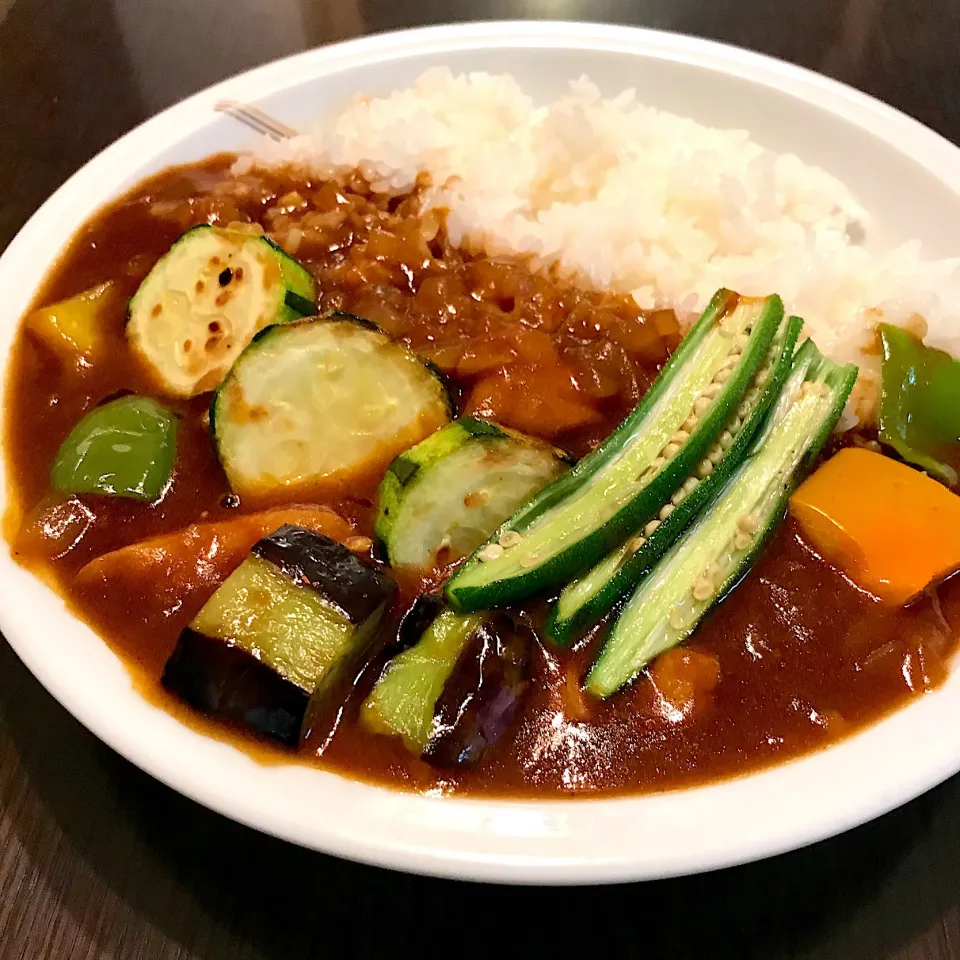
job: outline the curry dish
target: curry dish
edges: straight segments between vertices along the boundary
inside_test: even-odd
[[[348,776],[420,790],[538,796],[643,792],[739,774],[829,745],[938,685],[946,676],[960,618],[956,537],[943,542],[942,520],[959,516],[951,486],[957,446],[940,442],[924,462],[871,427],[830,436],[856,375],[815,355],[773,297],[755,301],[724,290],[689,332],[670,310],[643,311],[626,295],[589,291],[519,260],[456,249],[448,242],[442,216],[418,210],[418,191],[392,198],[372,193],[361,176],[322,182],[295,170],[234,174],[225,155],[155,176],[100,212],[72,239],[20,327],[6,390],[7,467],[13,494],[5,528],[17,561],[46,579],[125,661],[144,695],[212,736],[232,739],[266,762],[314,762]],[[888,534],[863,519],[842,491],[871,475],[874,518],[890,503],[913,504]],[[809,442],[800,443],[799,407],[810,400]],[[885,535],[909,544],[896,558]]]

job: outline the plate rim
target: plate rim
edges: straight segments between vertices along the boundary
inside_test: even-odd
[[[775,777],[788,788],[807,779],[799,771],[835,756],[853,744],[874,740],[896,717],[926,713],[939,694],[924,697],[835,746],[739,778],[676,791],[615,798],[532,800],[436,799],[346,779],[306,767],[310,777],[338,783],[329,789],[346,805],[370,790],[380,795],[385,810],[416,805],[423,811],[424,823],[413,831],[436,836],[440,842],[378,836],[374,839],[334,829],[308,831],[294,816],[265,823],[255,805],[234,802],[156,754],[155,746],[143,747],[93,706],[66,674],[51,670],[37,644],[34,628],[18,604],[17,594],[34,576],[16,565],[8,549],[0,552],[0,629],[16,654],[47,691],[102,742],[160,781],[197,802],[250,827],[316,850],[366,863],[441,877],[520,883],[597,883],[659,878],[730,866],[802,847],[877,817],[936,785],[960,769],[960,737],[952,750],[942,749],[922,764],[922,770],[874,795],[846,805],[841,814],[790,832],[769,825],[748,841],[733,837],[714,847],[673,858],[567,853],[532,854],[509,849],[510,830],[546,831],[560,849],[570,840],[562,831],[573,809],[618,810],[619,820],[636,812],[651,814],[653,821],[672,822],[670,809],[695,793],[707,803],[719,794],[741,793],[746,785]],[[162,138],[165,149],[177,142],[178,124],[191,133],[218,120],[211,106],[224,97],[255,100],[350,66],[369,66],[433,51],[450,53],[491,47],[614,50],[717,69],[813,103],[885,140],[960,196],[960,149],[916,120],[858,90],[804,68],[755,52],[710,40],[652,29],[570,21],[483,21],[383,32],[307,50],[237,74],[170,106],[116,140],[69,178],[30,218],[0,257],[0,290],[25,250],[45,234],[61,208],[81,190],[102,194],[101,177],[124,167],[143,145]],[[442,807],[464,810],[465,819],[480,825],[472,836],[489,842],[450,848],[433,821],[443,821]],[[155,727],[170,734],[188,729],[165,713]],[[64,609],[58,611],[85,634],[96,635]],[[0,478],[0,495],[5,501],[8,477]],[[3,351],[4,390],[10,351]]]

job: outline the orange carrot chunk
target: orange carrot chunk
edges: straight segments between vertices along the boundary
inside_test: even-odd
[[[861,448],[845,448],[825,463],[798,488],[790,499],[790,513],[799,524],[805,538],[825,560],[842,570],[853,582],[889,604],[902,604],[935,580],[960,567],[960,497],[926,475],[898,461]]]

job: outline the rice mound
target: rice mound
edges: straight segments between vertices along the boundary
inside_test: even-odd
[[[862,247],[869,218],[846,186],[823,170],[762,148],[743,130],[717,130],[638,103],[633,89],[607,100],[586,77],[571,83],[567,94],[546,105],[537,105],[510,75],[454,75],[444,67],[423,73],[413,85],[382,98],[360,97],[306,134],[281,143],[265,140],[235,170],[292,163],[328,177],[358,168],[376,192],[399,193],[411,190],[422,171],[430,175],[424,206],[447,209],[448,232],[454,244],[491,254],[524,254],[594,287],[631,293],[642,308],[673,307],[687,326],[720,286],[748,295],[780,294],[788,311],[804,317],[806,333],[833,359],[860,363],[861,377],[842,426],[874,420],[879,374],[875,327],[881,320],[910,328],[930,344],[960,355],[960,259],[925,261],[916,240],[879,256]]]

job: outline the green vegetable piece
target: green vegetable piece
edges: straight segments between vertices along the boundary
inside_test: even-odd
[[[441,611],[416,645],[398,654],[389,664],[361,708],[361,721],[368,730],[376,733],[401,736],[409,750],[417,754],[422,753],[432,733],[434,708],[446,682],[472,635],[487,618],[486,614],[460,614],[448,609]]]
[[[177,417],[151,398],[133,395],[123,397],[94,408],[74,427],[61,446],[54,463],[51,478],[52,487],[62,493],[94,493],[151,501],[158,498],[171,479],[176,452]]]
[[[883,350],[881,399],[879,416],[881,441],[893,447],[906,461],[923,469],[944,482],[954,486],[958,483],[957,469],[946,461],[960,459],[960,364],[947,353],[927,346],[903,329],[882,323],[879,328]]]

